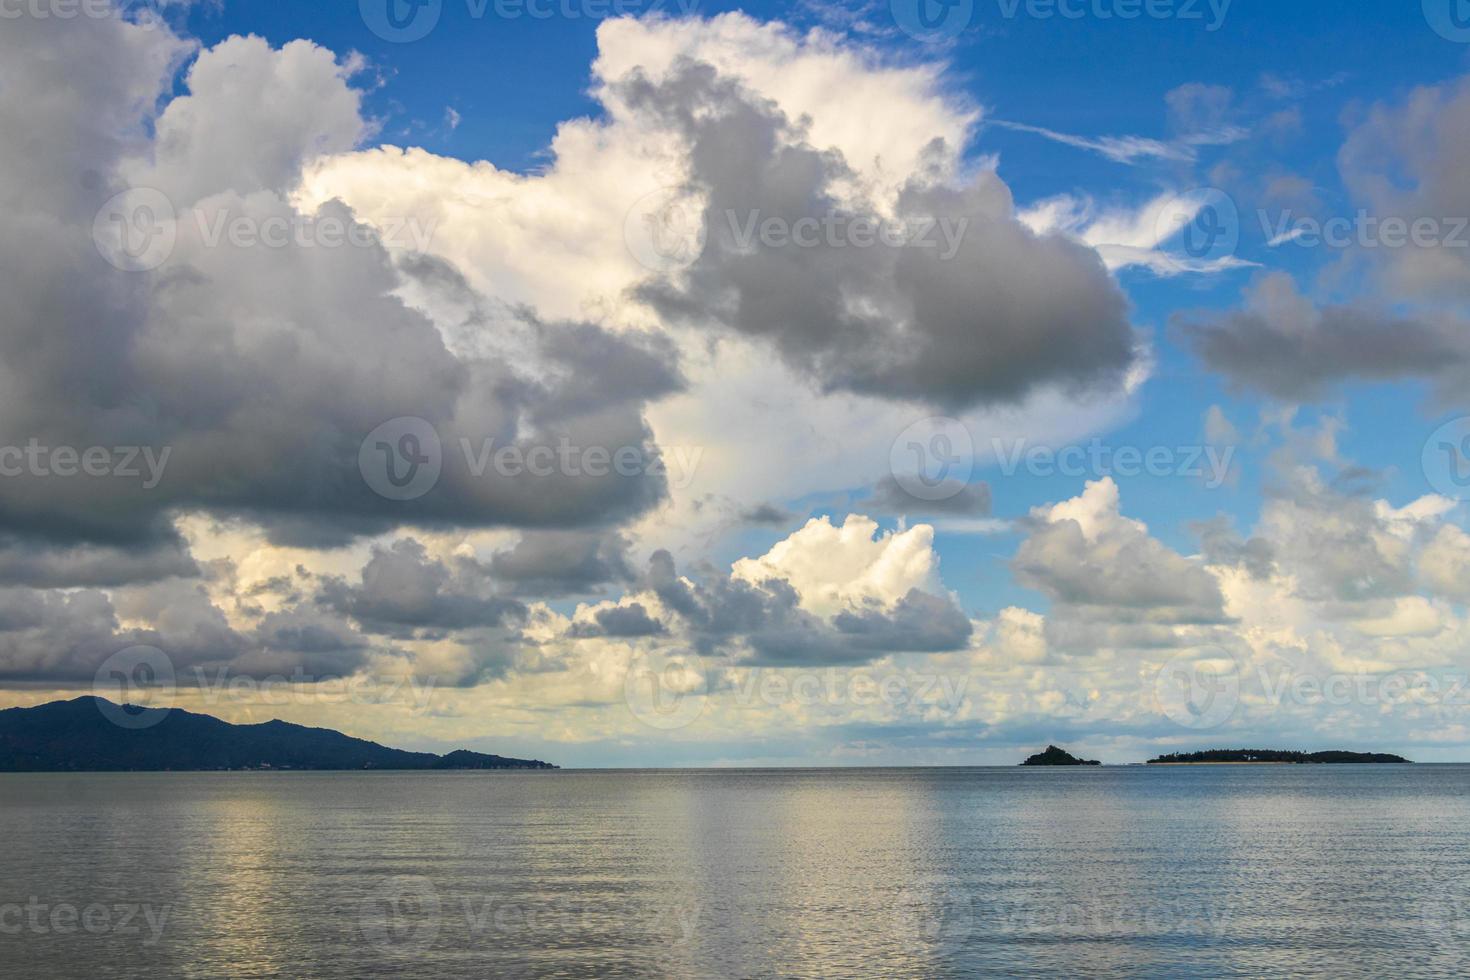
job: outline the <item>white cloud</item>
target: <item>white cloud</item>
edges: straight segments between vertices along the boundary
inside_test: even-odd
[[[938,560],[933,551],[934,528],[920,524],[906,530],[882,533],[874,520],[851,513],[839,527],[827,517],[815,518],[758,558],[742,558],[733,565],[733,577],[757,585],[769,578],[783,578],[798,590],[803,608],[828,616],[869,599],[888,605],[898,601],[912,589],[931,589],[936,585]]]

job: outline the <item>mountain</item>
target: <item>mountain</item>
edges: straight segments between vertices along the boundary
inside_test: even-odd
[[[1044,751],[1026,759],[1021,765],[1026,766],[1096,766],[1101,765],[1099,761],[1082,760],[1053,745],[1049,745]]]
[[[1365,753],[1345,751],[1325,751],[1310,753],[1286,750],[1219,749],[1185,753],[1169,754],[1148,760],[1148,764],[1214,764],[1239,763],[1330,764],[1407,764],[1410,760],[1399,756],[1385,753]]]
[[[326,729],[310,728],[276,720],[254,725],[237,725],[179,709],[157,709],[160,720],[145,727],[124,727],[113,722],[125,709],[104,699],[89,696],[32,707],[0,710],[0,771],[133,771],[263,769],[353,770],[556,769],[554,765],[535,760],[516,759],[461,750],[444,755],[395,749]]]

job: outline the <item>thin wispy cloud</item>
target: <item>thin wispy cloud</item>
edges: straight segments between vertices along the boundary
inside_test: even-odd
[[[1005,129],[1037,135],[1054,142],[1095,153],[1115,162],[1130,165],[1147,160],[1158,160],[1191,163],[1198,160],[1198,147],[1227,145],[1240,141],[1249,135],[1249,131],[1241,127],[1231,126],[1195,133],[1169,140],[1162,140],[1139,136],[1115,136],[1087,137],[1064,133],[1042,127],[1012,121],[991,119],[989,124]]]

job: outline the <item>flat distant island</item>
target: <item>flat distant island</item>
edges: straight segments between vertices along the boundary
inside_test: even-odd
[[[1099,766],[1101,761],[1091,760],[1083,760],[1075,757],[1055,745],[1050,745],[1042,752],[1031,756],[1021,763],[1022,766]]]
[[[459,750],[444,755],[395,749],[326,729],[304,727],[277,720],[253,725],[234,725],[210,716],[177,709],[150,709],[158,714],[140,717],[103,698],[83,697],[31,707],[0,710],[0,772],[293,770],[546,770],[559,768],[549,763]],[[133,718],[139,719],[138,727],[129,727]]]
[[[1389,753],[1365,753],[1336,750],[1307,753],[1297,751],[1245,749],[1217,749],[1185,753],[1166,754],[1147,761],[1149,765],[1249,764],[1407,764],[1412,761]]]

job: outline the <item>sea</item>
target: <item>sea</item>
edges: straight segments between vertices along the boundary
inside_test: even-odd
[[[401,773],[278,772],[0,775],[0,976],[21,978],[708,977],[1456,977],[1470,974],[1470,766],[1236,766],[1185,767],[695,770]]]

